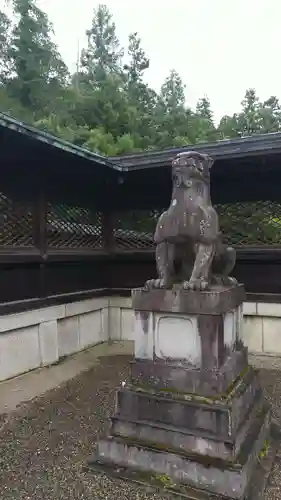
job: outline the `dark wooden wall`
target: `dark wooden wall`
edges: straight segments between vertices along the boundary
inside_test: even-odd
[[[18,256],[2,259],[0,266],[1,285],[0,290],[0,302],[16,301],[37,298],[45,298],[53,295],[73,293],[102,288],[116,288],[123,289],[142,286],[145,280],[156,275],[155,261],[153,251],[140,252],[136,251],[121,254],[103,255],[67,255],[67,252],[52,256],[43,262],[40,258],[33,259],[29,256],[22,257]],[[256,249],[240,249],[237,253],[237,262],[233,273],[240,282],[244,283],[247,293],[264,294],[281,294],[281,249],[272,250]]]
[[[23,164],[19,164],[20,168],[7,163],[7,168],[0,171],[0,304],[11,302],[38,299],[44,300],[48,297],[106,288],[128,290],[142,285],[148,278],[156,275],[152,235],[162,202],[164,207],[170,192],[170,185],[167,176],[165,201],[160,197],[154,206],[153,195],[157,185],[161,194],[159,172],[145,174],[140,171],[117,186],[114,179],[109,179],[110,172],[103,177],[97,171],[94,181],[90,170],[88,179],[81,175],[74,165],[66,164],[58,176],[54,162],[46,163],[44,176],[35,161],[27,176]],[[222,228],[228,242],[237,246],[237,261],[234,274],[238,280],[245,284],[247,293],[264,294],[281,294],[281,221],[281,208],[279,190],[281,176],[268,165],[257,170],[267,172],[267,183],[261,174],[253,177],[253,170],[247,175],[245,169],[237,169],[235,180],[230,182],[227,167],[213,177],[214,202],[219,203],[218,208],[221,216]],[[154,179],[155,188],[150,190],[150,198],[145,197],[147,179]],[[250,189],[253,178],[257,184],[255,192]],[[127,197],[127,201],[122,208],[121,200]],[[216,194],[224,192],[223,200]],[[249,181],[245,190],[245,175]],[[143,192],[139,191],[142,178]],[[137,208],[143,202],[142,210]],[[145,198],[148,206],[144,207]],[[99,168],[91,165],[91,169]]]

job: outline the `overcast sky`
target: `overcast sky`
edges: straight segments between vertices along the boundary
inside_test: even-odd
[[[281,99],[281,38],[280,34],[281,16],[281,0],[105,0],[101,2],[97,0],[38,0],[38,5],[46,11],[54,25],[57,43],[61,53],[71,69],[75,68],[78,40],[81,48],[85,43],[85,30],[90,27],[94,8],[100,3],[106,3],[113,14],[121,44],[126,46],[128,34],[137,30],[141,38],[143,46],[150,58],[151,66],[146,77],[150,85],[158,89],[171,68],[177,70],[186,84],[187,102],[193,107],[200,96],[207,94],[210,99],[217,119],[225,114],[230,114],[238,110],[246,88],[255,87],[260,98],[265,99],[272,95],[276,95]]]

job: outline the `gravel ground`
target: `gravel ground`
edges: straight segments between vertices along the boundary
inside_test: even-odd
[[[128,500],[165,500],[161,495],[146,493],[127,483],[92,474],[82,470],[86,459],[92,454],[97,438],[108,433],[108,417],[114,410],[114,397],[116,388],[126,376],[129,358],[124,356],[102,358],[100,364],[65,384],[23,407],[8,420],[0,421],[0,467],[1,471],[0,492],[0,499],[27,500]],[[262,379],[267,394],[273,405],[275,418],[281,423],[281,370],[262,370]],[[281,452],[271,478],[265,500],[281,500]]]

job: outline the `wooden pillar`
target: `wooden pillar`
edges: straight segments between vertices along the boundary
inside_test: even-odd
[[[115,250],[116,246],[116,243],[114,235],[115,221],[114,213],[110,212],[104,212],[102,215],[102,230],[103,248],[105,252],[111,253]]]
[[[33,236],[35,248],[39,250],[40,256],[40,260],[38,282],[38,292],[40,297],[44,297],[47,295],[46,286],[46,276],[47,268],[46,270],[47,250],[47,211],[46,192],[43,185],[41,184],[33,205]]]

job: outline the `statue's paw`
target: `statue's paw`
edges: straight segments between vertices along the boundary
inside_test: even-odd
[[[171,288],[172,284],[169,286],[170,284],[166,282],[167,281],[161,278],[156,278],[158,279],[153,279],[146,281],[144,289],[145,288],[146,290],[157,289],[166,289]]]
[[[163,289],[171,289],[173,286],[173,282],[170,278],[169,280],[165,279],[158,279],[158,288]]]
[[[156,282],[159,280],[153,279],[149,279],[151,280],[147,280],[144,286],[144,287],[146,290],[150,290],[156,288]]]
[[[236,278],[228,276],[229,284],[233,285],[237,285],[238,284],[238,280],[237,282]]]
[[[198,280],[194,280],[184,281],[183,285],[183,289],[186,290],[196,290],[203,291],[207,289],[208,289],[209,285],[208,281],[203,279],[196,279]]]

